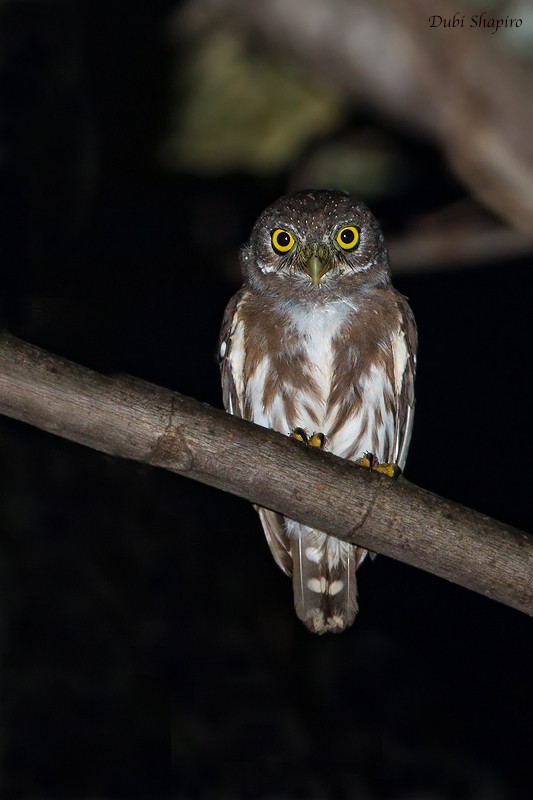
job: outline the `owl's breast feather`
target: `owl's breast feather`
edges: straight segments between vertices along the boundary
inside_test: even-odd
[[[368,309],[360,309],[352,303],[338,301],[311,308],[295,303],[282,308],[258,308],[250,297],[240,306],[232,331],[229,357],[237,395],[240,399],[242,417],[287,435],[299,426],[309,433],[320,432],[326,436],[326,449],[344,458],[356,459],[369,450],[381,461],[392,461],[395,439],[395,396],[394,385],[399,377],[387,370],[378,339],[368,329]],[[399,355],[403,355],[399,342],[395,344]],[[378,314],[371,313],[372,321],[380,319]]]

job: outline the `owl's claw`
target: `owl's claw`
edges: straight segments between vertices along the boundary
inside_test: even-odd
[[[303,443],[311,447],[322,449],[325,443],[325,435],[320,432],[314,432],[310,437],[303,428],[298,427],[290,434],[290,438]]]
[[[372,453],[365,453],[363,457],[359,459],[355,462],[357,465],[375,472],[385,475],[394,480],[396,480],[401,474],[401,469],[397,464],[391,463],[379,463]]]

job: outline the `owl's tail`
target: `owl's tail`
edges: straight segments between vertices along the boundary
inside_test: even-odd
[[[341,632],[353,623],[357,612],[357,591],[355,571],[364,556],[365,551],[305,526],[288,522],[286,527],[290,528],[291,552],[293,563],[293,585],[295,609],[298,616],[311,632],[320,634],[328,632]]]

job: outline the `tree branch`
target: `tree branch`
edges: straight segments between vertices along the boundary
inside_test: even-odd
[[[449,229],[412,232],[400,239],[392,239],[388,248],[394,275],[422,274],[454,269],[487,267],[500,260],[509,260],[533,254],[533,235],[507,227],[499,226],[489,230],[473,226],[468,229]]]
[[[44,430],[106,453],[164,468],[240,496],[346,540],[420,568],[533,615],[533,537],[417,487],[402,478],[395,483],[330,454],[310,450],[280,434],[239,419],[187,397],[129,376],[104,376],[5,334],[0,336],[0,412]]]

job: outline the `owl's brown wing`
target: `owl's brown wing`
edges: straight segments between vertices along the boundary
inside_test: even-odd
[[[254,506],[259,515],[268,545],[277,564],[287,576],[291,577],[293,573],[293,559],[291,553],[291,545],[285,529],[284,519],[282,515],[274,511],[256,506]]]
[[[403,470],[405,463],[411,437],[414,415],[415,398],[414,389],[414,383],[416,370],[417,330],[412,312],[405,298],[400,296],[402,301],[399,305],[402,314],[401,327],[405,338],[407,349],[407,357],[403,374],[399,395],[397,399],[397,429],[399,439],[395,461]]]
[[[220,332],[217,353],[217,357],[221,371],[221,377],[223,397],[223,404],[226,411],[231,414],[242,417],[243,398],[240,397],[237,391],[237,385],[242,385],[242,375],[237,381],[235,374],[235,360],[233,351],[234,343],[233,335],[238,325],[238,312],[239,304],[244,294],[244,287],[230,299],[225,310]]]
[[[239,320],[239,305],[245,293],[244,286],[229,302],[224,314],[217,352],[220,365],[222,379],[223,403],[226,411],[239,417],[244,417],[243,408],[245,399],[240,396],[238,387],[244,385],[243,376],[235,373],[243,367],[243,360],[242,355],[246,345],[244,331],[237,331]],[[292,575],[292,558],[290,550],[290,541],[285,530],[283,517],[276,512],[256,506],[254,506],[259,515],[269,547],[277,564],[288,576]]]

